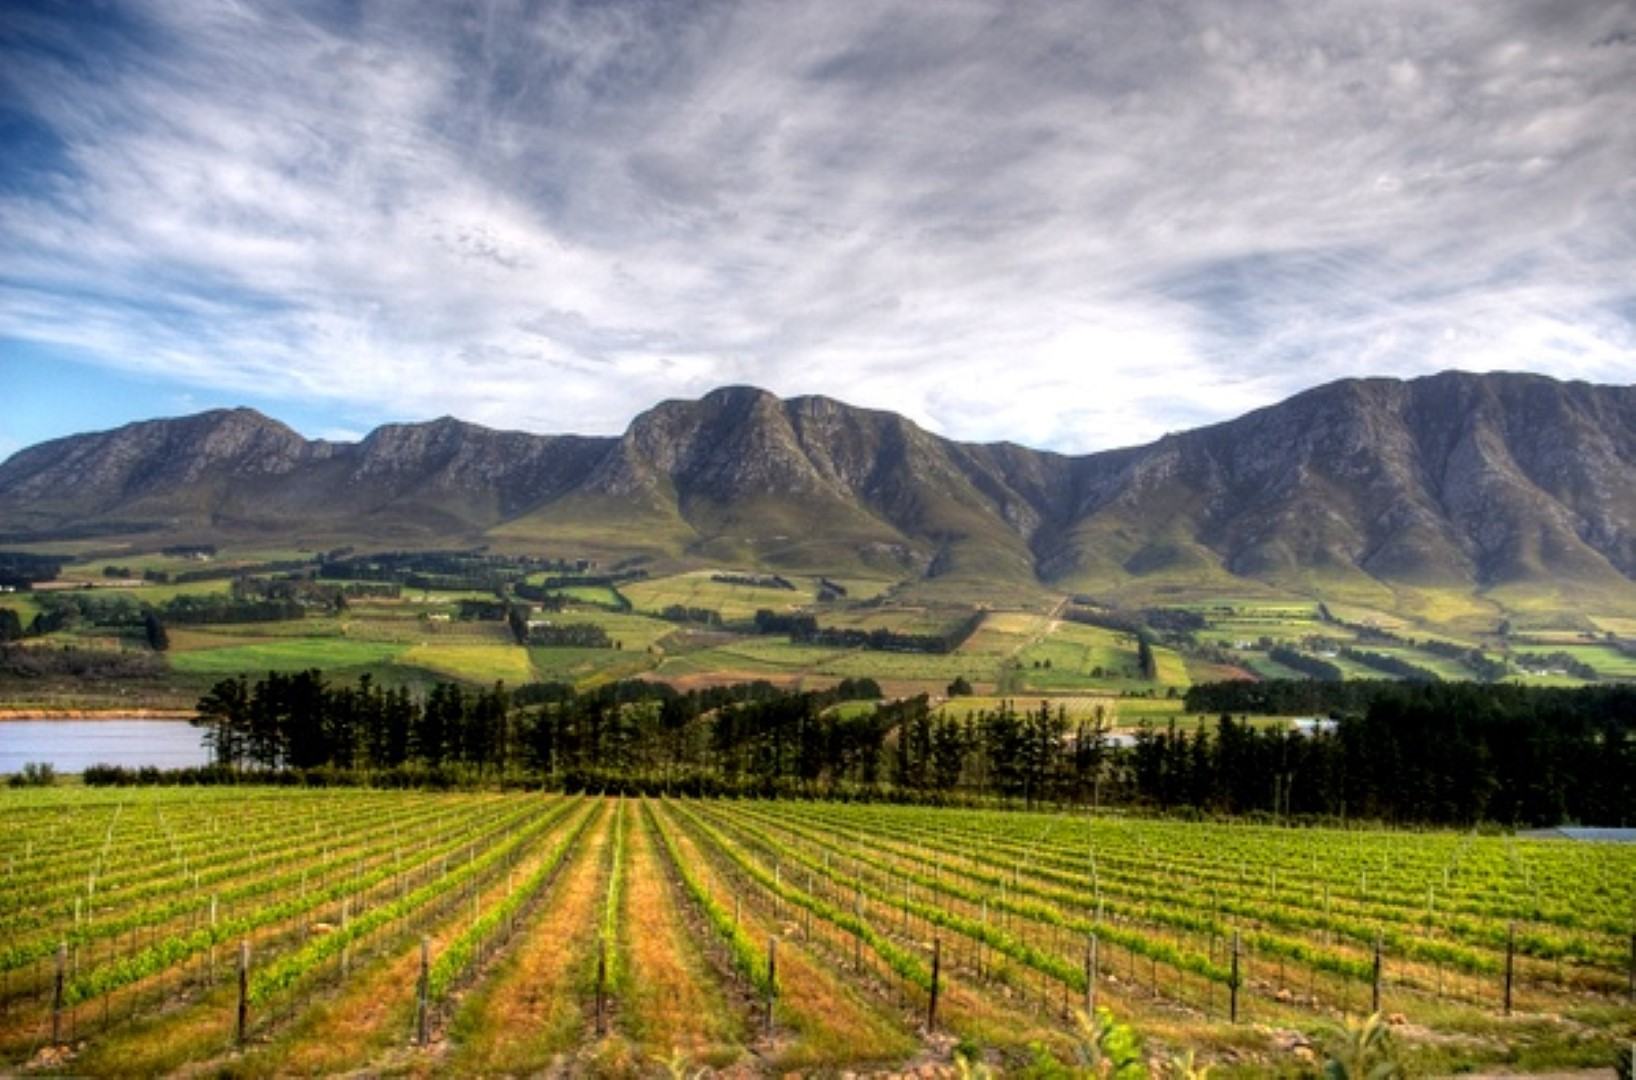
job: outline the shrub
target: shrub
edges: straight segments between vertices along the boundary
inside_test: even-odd
[[[26,764],[21,772],[8,777],[8,784],[12,787],[45,787],[54,785],[56,776],[54,768],[50,763],[31,762]]]

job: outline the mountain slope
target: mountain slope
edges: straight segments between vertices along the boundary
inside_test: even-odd
[[[1072,457],[1005,444],[964,444],[937,437],[899,416],[811,396],[784,401],[752,387],[726,387],[695,401],[667,401],[638,416],[621,437],[544,436],[491,430],[450,419],[382,427],[357,444],[310,441],[251,410],[220,411],[61,439],[24,450],[0,465],[0,529],[10,542],[49,536],[130,535],[226,539],[357,539],[394,545],[489,542],[563,552],[565,548],[841,572],[864,568],[949,585],[1159,594],[1267,587],[1389,603],[1414,590],[1500,597],[1515,605],[1636,604],[1636,388],[1565,383],[1534,375],[1448,373],[1410,381],[1375,379],[1337,381],[1226,423],[1166,437],[1150,446]]]
[[[1318,581],[1339,589],[1370,589],[1383,583],[1462,589],[1515,586],[1628,592],[1636,569],[1630,548],[1636,535],[1636,393],[1634,389],[1566,384],[1538,376],[1444,374],[1414,381],[1358,380],[1327,385],[1231,422],[1161,440],[1110,470],[1095,468],[1107,454],[1086,459],[1094,476],[1073,516],[1076,524],[1052,576],[1092,588],[1127,575],[1187,578],[1201,571],[1294,586]]]

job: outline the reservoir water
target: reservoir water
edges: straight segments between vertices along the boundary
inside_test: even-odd
[[[91,764],[102,764],[139,767],[177,768],[209,764],[209,752],[202,742],[203,731],[186,722],[173,720],[108,719],[100,720],[0,720],[0,773],[18,773],[29,762],[49,763],[58,773],[78,773]]]

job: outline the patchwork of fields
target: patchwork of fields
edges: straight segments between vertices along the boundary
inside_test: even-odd
[[[1493,627],[1418,622],[1405,614],[1349,604],[1260,596],[1230,596],[1137,610],[1100,610],[1090,598],[1062,598],[1046,611],[1031,598],[979,608],[951,599],[908,601],[901,581],[695,569],[643,578],[523,567],[501,573],[494,588],[456,587],[457,575],[401,571],[388,596],[368,591],[379,579],[316,578],[325,588],[364,588],[346,604],[304,604],[277,620],[169,623],[168,649],[152,654],[138,617],[113,626],[84,618],[25,633],[23,648],[67,647],[141,657],[147,675],[99,684],[94,679],[11,680],[0,670],[0,702],[50,708],[115,707],[134,703],[184,709],[217,679],[318,668],[344,682],[367,674],[379,684],[420,688],[445,679],[481,686],[561,680],[582,690],[620,679],[649,677],[685,687],[761,679],[792,687],[826,687],[841,679],[874,679],[889,698],[924,693],[941,699],[960,681],[979,697],[1051,702],[1080,713],[1091,700],[1108,716],[1170,718],[1175,710],[1135,705],[1182,696],[1193,684],[1241,678],[1512,680],[1541,687],[1636,679],[1636,652],[1630,620],[1586,616],[1583,626]],[[86,555],[36,592],[0,595],[25,629],[69,596],[161,612],[176,602],[225,601],[244,585],[313,581],[319,564],[314,553],[268,550],[222,554],[213,562],[164,554]],[[508,605],[523,605],[530,619],[606,634],[605,641],[519,644],[518,632],[502,618]],[[756,612],[809,619],[830,637],[753,632]],[[949,639],[950,652],[864,639],[868,635]],[[1153,664],[1144,668],[1138,632],[1149,640]],[[205,580],[173,580],[203,573],[225,574]],[[143,582],[143,573],[171,579]]]
[[[1604,1065],[1636,1031],[1631,978],[1636,849],[1455,834],[1301,830],[998,811],[549,795],[384,793],[367,791],[55,788],[2,794],[7,875],[1,889],[0,1063],[73,1073],[148,1075],[178,1070],[256,1075],[339,1072],[676,1074],[711,1067],[745,1075],[951,1067],[956,1052],[1006,1071],[1055,1076],[1079,1065],[1097,1037],[1072,1017],[1092,999],[1144,1039],[1141,1059],[1156,1067],[1188,1049],[1222,1076],[1294,1073],[1324,1059],[1341,1024],[1380,1005],[1410,1065],[1429,1070]]]

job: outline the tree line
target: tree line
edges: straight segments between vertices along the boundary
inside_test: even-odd
[[[1008,702],[958,715],[934,708],[925,696],[882,703],[872,680],[851,680],[826,691],[788,691],[763,683],[681,692],[663,684],[629,680],[582,692],[558,683],[478,690],[443,682],[421,697],[361,678],[354,685],[331,685],[316,671],[220,681],[199,703],[197,718],[220,766],[261,769],[461,769],[478,778],[513,779],[573,789],[593,787],[777,796],[1008,800],[1027,805],[1128,804],[1168,811],[1460,824],[1628,823],[1633,817],[1636,687],[1540,691],[1502,685],[1368,683],[1368,701],[1310,732],[1251,724],[1232,717],[1138,728],[1133,738],[1113,739],[1105,714],[1074,718],[1044,702],[1025,708]]]

